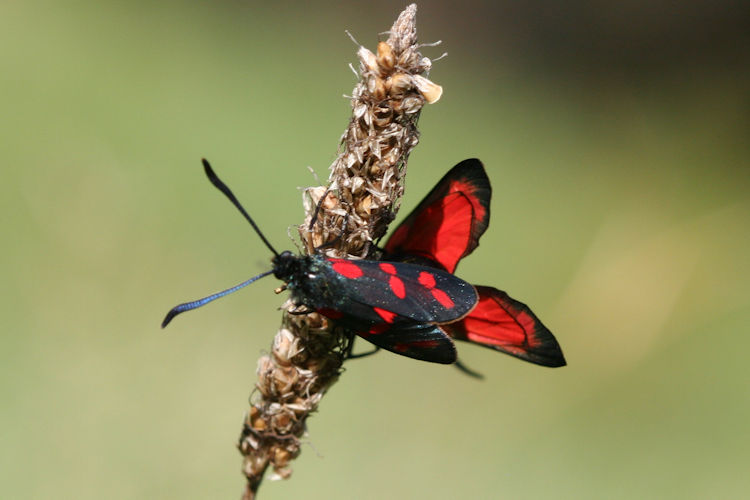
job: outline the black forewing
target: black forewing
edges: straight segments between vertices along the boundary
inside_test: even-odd
[[[329,259],[330,267],[326,270],[329,286],[337,288],[332,295],[336,297],[336,302],[325,307],[359,319],[364,322],[379,323],[395,323],[406,320],[418,323],[446,323],[456,321],[470,312],[479,300],[476,291],[472,285],[451,274],[435,268],[406,263],[386,262],[362,260]],[[359,272],[350,272],[355,265]]]

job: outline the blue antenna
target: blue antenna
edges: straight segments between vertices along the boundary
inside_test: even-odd
[[[270,270],[260,274],[228,289],[194,301],[180,304],[172,308],[167,314],[161,325],[162,329],[167,326],[175,316],[183,312],[198,308],[217,299],[234,292],[248,285],[261,278],[271,274],[274,270]]]
[[[171,309],[167,314],[161,325],[162,328],[166,327],[176,315],[186,311],[193,310],[224,296],[232,293],[248,285],[261,278],[273,273],[273,269],[249,279],[237,285],[222,291],[194,301],[180,304]],[[204,170],[210,182],[226,196],[243,215],[263,241],[266,246],[271,250],[276,258],[280,255],[273,247],[260,230],[254,221],[243,207],[229,188],[219,179],[206,159],[202,159]]]

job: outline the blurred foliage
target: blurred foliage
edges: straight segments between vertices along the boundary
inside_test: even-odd
[[[741,48],[747,37],[734,3],[689,2],[665,9],[638,2],[620,9],[606,2],[575,2],[564,13],[550,1],[515,4],[427,2],[420,4],[418,24],[423,42],[443,38],[442,47],[424,49],[432,58],[447,50],[430,75],[446,89],[442,101],[426,109],[421,119],[422,143],[411,159],[404,208],[409,209],[456,162],[475,155],[485,162],[495,190],[492,223],[479,248],[458,270],[468,281],[496,285],[529,304],[557,334],[570,365],[557,371],[532,366],[481,348],[459,345],[463,361],[487,375],[480,383],[452,369],[383,354],[351,363],[310,423],[310,439],[290,481],[263,485],[262,498],[687,498],[737,498],[750,489],[746,471],[750,458],[748,374],[743,357],[750,347],[750,177],[748,173],[748,65]],[[204,179],[198,159],[207,156],[278,247],[292,247],[286,229],[302,219],[298,187],[313,184],[308,164],[324,179],[348,116],[354,51],[344,28],[370,49],[404,5],[393,2],[307,5],[234,2],[38,2],[4,2],[0,7],[3,183],[0,194],[3,225],[0,448],[0,481],[5,498],[234,498],[241,491],[240,457],[234,448],[259,353],[268,347],[279,321],[272,279],[177,321],[164,333],[157,327],[168,307],[239,281],[269,266],[267,251],[233,209]]]

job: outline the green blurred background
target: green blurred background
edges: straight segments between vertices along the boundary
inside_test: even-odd
[[[430,75],[445,88],[443,99],[422,112],[422,142],[411,157],[404,209],[413,207],[450,166],[469,156],[483,159],[494,186],[493,219],[479,249],[460,266],[459,275],[472,282],[497,286],[530,305],[557,335],[570,365],[546,370],[475,346],[459,345],[461,359],[487,376],[481,383],[450,369],[384,353],[351,363],[309,422],[309,438],[290,481],[263,484],[260,498],[738,498],[750,491],[750,379],[745,357],[750,347],[750,222],[748,34],[744,2],[588,2],[466,3],[420,2],[418,26],[421,41],[444,40],[441,47],[423,49],[432,58],[448,51]],[[286,229],[302,220],[300,187],[315,184],[309,165],[324,179],[347,121],[356,47],[344,34],[345,28],[371,50],[405,4],[392,1],[301,5],[291,2],[1,2],[0,7],[2,210],[0,485],[3,498],[237,498],[243,485],[236,442],[260,353],[267,350],[281,318],[270,279],[159,330],[159,322],[171,305],[221,289],[269,267],[269,253],[229,204],[205,180],[198,160],[207,156],[278,247],[293,248]]]

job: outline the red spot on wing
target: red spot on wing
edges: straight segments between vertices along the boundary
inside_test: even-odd
[[[329,259],[333,263],[332,267],[334,271],[343,276],[350,279],[355,279],[360,277],[364,274],[362,270],[358,265],[351,261],[343,259]]]
[[[393,320],[398,316],[396,313],[377,307],[373,307],[374,311],[387,323],[393,323]]]
[[[343,313],[340,311],[332,309],[326,308],[322,308],[324,309],[318,309],[317,312],[326,317],[332,319],[339,319],[343,317]]]
[[[441,305],[447,309],[451,309],[455,306],[454,302],[447,293],[442,290],[438,289],[432,289],[431,292],[433,296]]]
[[[435,288],[436,282],[434,275],[428,272],[422,271],[418,277],[418,282],[428,289],[436,300],[446,309],[451,309],[456,305],[447,293],[442,290]]]
[[[390,328],[390,325],[389,325],[385,323],[381,323],[371,326],[367,333],[370,334],[380,334],[386,331]]]
[[[405,298],[406,294],[405,286],[402,280],[396,276],[392,276],[389,280],[389,285],[391,290],[398,298],[403,299]]]
[[[434,275],[432,273],[421,271],[418,278],[418,282],[428,289],[431,289],[435,287],[436,283]]]
[[[388,274],[392,275],[396,275],[397,273],[396,269],[394,265],[386,262],[387,263],[380,263],[379,265],[380,269],[387,273]]]
[[[440,343],[435,340],[423,340],[419,341],[414,341],[406,343],[394,343],[393,349],[398,352],[406,352],[412,349],[433,349],[439,347]]]

